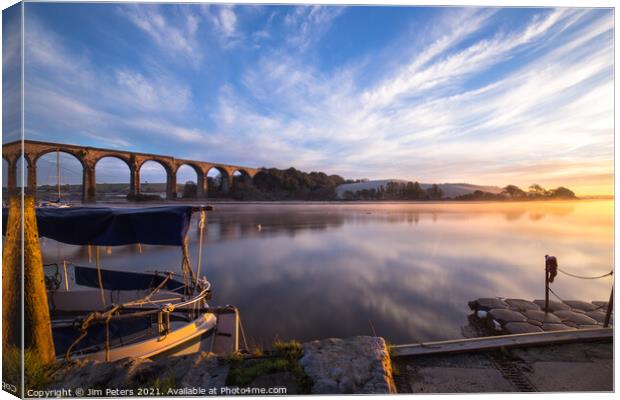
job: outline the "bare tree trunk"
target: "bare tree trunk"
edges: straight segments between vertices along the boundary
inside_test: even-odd
[[[55,351],[52,336],[51,321],[44,277],[43,265],[36,219],[35,202],[33,196],[24,196],[24,203],[24,314],[24,346],[32,351],[39,357],[39,361],[44,364],[55,362]]]

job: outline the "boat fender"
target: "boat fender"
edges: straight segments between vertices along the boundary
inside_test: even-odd
[[[494,319],[492,320],[495,330],[498,331],[502,331],[502,327],[501,324]]]

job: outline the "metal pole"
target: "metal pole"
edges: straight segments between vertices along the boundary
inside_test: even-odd
[[[60,153],[61,152],[57,151],[57,166],[56,164],[57,172],[57,185],[58,201],[60,201],[61,195],[61,185],[60,166]]]
[[[611,293],[608,305],[605,319],[604,326],[606,328],[609,326],[611,314],[613,306],[613,285],[612,288]]]

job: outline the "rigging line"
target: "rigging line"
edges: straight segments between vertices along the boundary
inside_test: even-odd
[[[199,242],[197,262],[196,271],[196,278],[199,279],[200,277],[200,272],[202,260],[202,250],[203,245],[204,233],[206,222],[206,211],[201,210],[200,214],[199,227]]]
[[[582,279],[592,280],[593,279],[600,279],[609,276],[613,275],[613,270],[605,274],[598,276],[594,276],[590,277],[582,276],[570,273],[559,268],[557,269],[564,274],[575,278]]]
[[[100,290],[100,295],[102,303],[102,304],[105,308],[106,305],[102,277],[100,266],[100,257],[99,246],[95,246],[95,258],[97,271],[99,288]]]
[[[82,171],[74,170],[76,169],[71,169],[65,166],[61,165],[60,164],[60,168],[68,172],[70,172],[76,174],[82,174]],[[48,165],[52,165],[56,166],[58,164],[57,163],[52,161],[40,159],[40,160],[37,161],[37,165],[40,162],[47,163]]]
[[[548,290],[563,303],[564,303],[564,300],[549,287]]]

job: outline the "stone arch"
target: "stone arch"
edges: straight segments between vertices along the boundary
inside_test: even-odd
[[[48,148],[38,152],[31,156],[32,161],[36,164],[40,158],[49,154],[58,152],[71,155],[79,161],[83,167],[85,166],[84,159],[83,160],[84,153],[60,147],[51,147],[53,148]]]
[[[38,198],[44,200],[74,200],[82,199],[84,191],[84,185],[85,163],[83,158],[78,153],[61,148],[56,148],[40,152],[33,157],[33,160],[29,166],[28,181],[29,190],[35,190]],[[30,181],[34,178],[34,182]]]
[[[172,198],[174,193],[176,196],[176,184],[172,182],[176,176],[168,164],[156,158],[150,158],[143,161],[137,166],[140,182],[140,193],[144,195],[157,195],[162,198]],[[163,181],[153,182],[155,180],[161,180],[160,172],[155,172],[158,168],[155,166],[157,165],[163,169]],[[163,182],[164,186],[160,187]]]
[[[130,192],[131,172],[131,167],[127,159],[113,154],[104,155],[96,159],[93,169],[95,173],[94,186],[96,189],[94,195],[96,200],[114,200],[125,199]],[[127,177],[126,181],[120,178],[125,172]]]
[[[184,198],[194,198],[201,197],[202,191],[198,190],[202,182],[202,170],[196,165],[189,163],[181,163],[178,167],[175,173],[176,174],[177,188],[177,197]]]
[[[131,168],[130,159],[127,157],[122,156],[117,154],[109,153],[111,154],[102,154],[95,158],[94,160],[94,164],[96,167],[98,163],[103,159],[110,158],[119,160],[126,164],[128,168],[132,169]]]
[[[208,184],[208,197],[221,197],[228,193],[230,188],[230,181],[231,177],[226,169],[220,166],[214,165],[209,168],[205,174],[207,178]]]
[[[3,156],[2,159],[3,166],[2,167],[2,199],[3,203],[8,200],[9,184],[8,185],[9,177],[9,169],[11,169],[11,174],[13,174],[13,170],[10,162],[7,158]],[[13,178],[14,179],[17,177]]]

